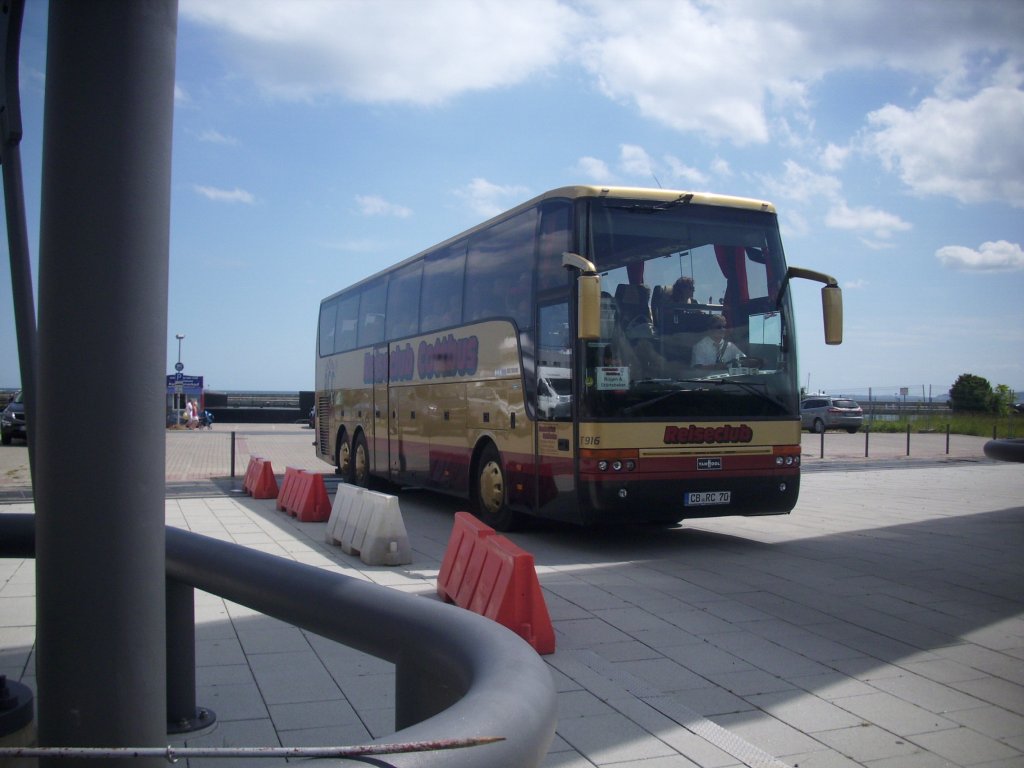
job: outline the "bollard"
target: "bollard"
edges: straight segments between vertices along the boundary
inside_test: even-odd
[[[230,477],[235,479],[236,473],[235,468],[236,446],[236,431],[231,431],[230,452],[231,464]]]
[[[946,430],[946,447],[945,452],[948,456],[950,452],[950,424],[947,423]]]
[[[825,431],[824,428],[820,434],[820,454],[819,458],[824,458]]]
[[[870,424],[868,424],[865,430],[865,440],[864,457],[867,458],[869,457],[869,444]]]
[[[907,424],[906,447],[906,454],[909,458],[910,454],[911,427],[909,420]]]
[[[191,585],[168,577],[166,581],[166,600],[167,734],[184,734],[207,728],[216,722],[216,715],[212,710],[196,706],[196,675],[194,589]]]

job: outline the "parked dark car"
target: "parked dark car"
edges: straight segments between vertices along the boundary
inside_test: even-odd
[[[844,429],[851,433],[857,432],[863,424],[863,411],[857,402],[846,398],[835,398],[823,395],[806,397],[801,403],[801,427],[817,433],[822,433],[828,429]]]
[[[23,440],[27,440],[27,430],[23,399],[23,394],[20,390],[0,414],[0,441],[4,445],[10,445],[15,437]]]

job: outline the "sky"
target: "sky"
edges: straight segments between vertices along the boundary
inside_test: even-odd
[[[941,398],[963,372],[1024,390],[1024,3],[1017,0],[791,0],[779,4],[752,0],[291,0],[180,0],[178,25],[169,266],[167,371],[181,354],[185,374],[202,375],[210,390],[312,390],[318,305],[321,298],[549,189],[574,184],[646,186],[764,198],[776,204],[788,263],[836,275],[845,295],[845,339],[840,347],[824,345],[818,284],[794,282],[802,386],[832,392],[921,393]],[[38,276],[38,237],[47,5],[29,1],[22,34],[20,80],[25,136],[21,147],[34,278]],[[20,383],[9,269],[0,273],[0,388]]]

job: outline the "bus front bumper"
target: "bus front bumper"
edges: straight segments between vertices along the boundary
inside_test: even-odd
[[[581,481],[580,500],[585,501],[583,515],[585,524],[612,522],[677,522],[683,519],[738,515],[767,515],[789,513],[794,507],[798,498],[800,479],[799,471],[764,475],[732,477],[724,474],[706,478],[675,477],[638,482],[625,477],[603,477],[591,482]]]

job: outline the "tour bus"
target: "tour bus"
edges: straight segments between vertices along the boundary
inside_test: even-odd
[[[842,342],[842,302],[834,277],[786,265],[774,206],[761,200],[657,189],[574,186],[551,191],[325,298],[320,305],[316,363],[316,453],[346,481],[365,487],[372,478],[459,495],[488,526],[508,531],[528,515],[587,525],[614,522],[674,523],[686,518],[787,513],[796,504],[800,477],[800,420],[796,337],[789,282],[794,277],[821,281],[826,344]]]

